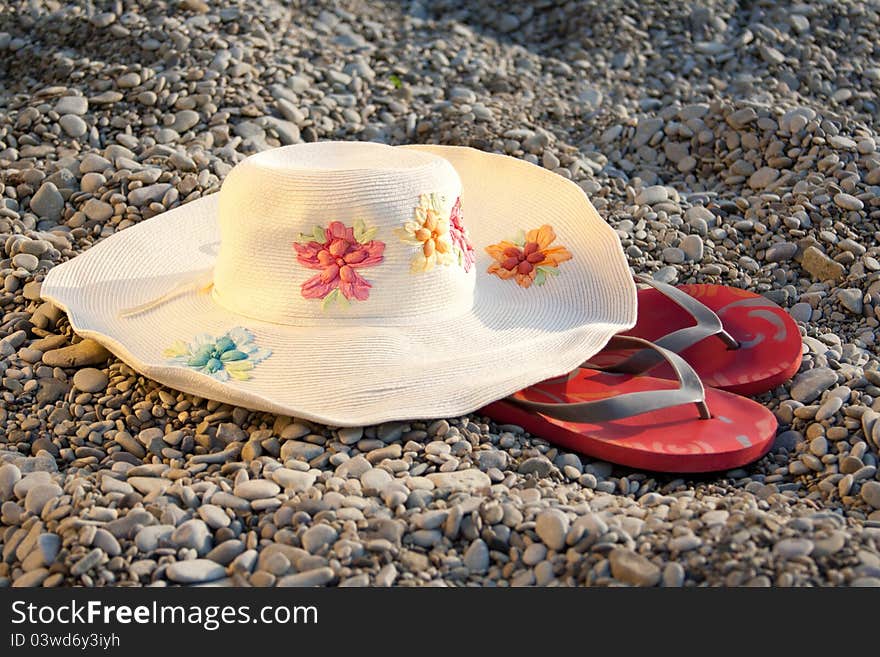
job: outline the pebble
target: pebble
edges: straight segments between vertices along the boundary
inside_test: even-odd
[[[88,126],[82,118],[73,114],[68,114],[63,116],[59,120],[59,124],[68,136],[76,138],[81,137],[86,134],[88,130]]]
[[[790,242],[777,242],[767,249],[765,257],[768,262],[780,263],[789,261],[794,257],[798,249],[797,244]]]
[[[87,201],[83,207],[83,211],[88,219],[101,222],[109,219],[113,216],[114,212],[113,208],[110,204],[98,199],[92,198]]]
[[[492,484],[487,474],[475,469],[467,469],[454,472],[444,473],[431,473],[426,476],[437,488],[449,488],[454,490],[471,491],[487,488]]]
[[[629,549],[623,548],[615,548],[610,553],[608,558],[613,577],[622,582],[633,586],[644,587],[652,587],[658,584],[662,575],[659,567],[643,556]]]
[[[337,540],[338,534],[334,528],[328,525],[322,524],[318,524],[307,529],[303,534],[301,540],[304,549],[313,554],[320,552],[326,545],[331,545]]]
[[[490,556],[489,549],[485,542],[481,539],[475,539],[465,552],[463,560],[465,565],[470,572],[480,574],[484,573],[488,570],[490,563]]]
[[[132,190],[128,195],[128,203],[134,206],[140,207],[150,203],[160,201],[171,188],[170,184],[164,183],[159,183],[145,186]]]
[[[275,482],[261,479],[242,482],[236,485],[233,491],[234,495],[246,500],[259,500],[273,497],[280,492],[280,487]]]
[[[834,201],[837,206],[847,210],[858,211],[864,209],[864,203],[859,199],[849,194],[841,192],[834,195]]]
[[[69,95],[59,98],[54,107],[55,112],[62,116],[67,115],[76,115],[81,116],[87,113],[89,106],[88,99],[82,96],[72,95]]]
[[[662,586],[665,588],[678,588],[684,585],[686,574],[684,567],[679,562],[668,562],[663,569],[661,577],[662,579]]]
[[[564,548],[566,533],[568,532],[569,522],[565,514],[556,509],[547,509],[539,514],[536,519],[535,526],[535,530],[539,537],[548,548],[555,551],[560,551]]]
[[[869,481],[862,484],[861,489],[861,497],[867,504],[875,509],[880,509],[880,482],[876,481]]]
[[[281,486],[285,490],[289,489],[295,492],[304,492],[310,489],[314,485],[318,474],[310,472],[303,472],[286,468],[279,468],[273,471],[272,476],[275,482]]]
[[[837,381],[837,376],[834,371],[828,368],[816,368],[798,374],[794,379],[791,388],[791,397],[797,401],[803,403],[808,403],[817,399],[820,395]]]
[[[229,526],[231,522],[230,518],[221,507],[211,504],[203,504],[198,509],[198,516],[212,529],[218,529]]]
[[[190,584],[210,582],[223,578],[226,574],[225,568],[219,564],[207,559],[194,559],[183,561],[176,561],[170,564],[166,570],[167,578],[174,582],[182,584]]]
[[[95,393],[105,390],[108,384],[108,377],[103,371],[92,368],[84,368],[76,372],[73,378],[73,384],[79,390],[84,392]]]
[[[862,291],[856,288],[846,288],[838,290],[837,296],[842,306],[848,311],[856,315],[861,315],[863,310],[863,295]]]
[[[668,192],[665,187],[658,185],[653,185],[645,188],[638,193],[636,197],[635,202],[640,205],[652,205],[668,200]]]
[[[843,278],[845,271],[844,266],[830,258],[824,253],[814,246],[810,246],[805,250],[802,262],[803,268],[816,279],[822,281],[838,281]]]
[[[25,510],[31,514],[39,516],[48,502],[62,495],[62,489],[57,484],[51,483],[45,483],[36,485],[29,489],[25,497],[24,506]]]
[[[12,499],[14,486],[21,480],[21,473],[18,467],[11,463],[6,463],[0,466],[0,501],[6,501]]]
[[[54,183],[50,182],[44,182],[32,197],[30,201],[30,207],[32,211],[40,217],[56,222],[60,220],[65,203],[63,197]]]
[[[790,559],[807,556],[814,550],[814,544],[811,540],[803,538],[791,538],[789,539],[783,539],[774,544],[773,550],[774,554],[785,559]]]
[[[363,488],[364,493],[368,495],[375,495],[382,491],[387,485],[393,481],[393,477],[385,470],[378,468],[373,468],[363,473],[360,477],[360,481]]]
[[[49,367],[79,367],[103,364],[110,357],[110,353],[100,344],[90,339],[85,339],[80,342],[70,346],[45,352],[42,358],[42,362]]]
[[[334,579],[335,575],[332,569],[328,567],[320,567],[303,572],[285,576],[279,579],[276,586],[281,587],[310,587],[326,585]]]

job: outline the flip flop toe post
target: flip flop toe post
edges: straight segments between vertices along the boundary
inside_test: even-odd
[[[802,354],[802,340],[796,323],[785,310],[764,297],[745,290],[719,285],[697,284],[674,287],[640,275],[636,280],[648,286],[638,290],[638,322],[626,335],[641,338],[678,353],[693,367],[705,385],[743,395],[755,395],[771,390],[789,379],[799,370]],[[660,378],[672,377],[672,369],[653,354],[642,353],[638,360],[630,362],[622,368],[632,372],[641,371]],[[603,367],[626,360],[628,354],[619,350],[606,349],[590,361]]]
[[[703,386],[698,375],[680,356],[639,339],[618,337],[613,340],[613,347],[650,349],[664,359],[675,376],[675,380],[582,368],[568,375],[534,385],[505,400],[488,405],[482,412],[496,420],[516,424],[557,445],[603,460],[643,470],[683,473],[722,471],[742,466],[763,456],[772,445],[777,425],[774,415],[761,405],[743,397]]]

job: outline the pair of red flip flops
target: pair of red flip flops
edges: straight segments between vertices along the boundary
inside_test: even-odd
[[[632,330],[612,340],[605,349],[577,370],[565,376],[541,382],[484,408],[481,412],[499,422],[516,424],[558,445],[600,459],[635,468],[667,472],[709,472],[740,467],[763,456],[772,446],[777,426],[775,416],[763,406],[740,395],[754,395],[771,390],[796,374],[802,358],[802,341],[797,325],[786,311],[761,296],[740,289],[708,284],[673,286],[638,277],[646,286],[638,291],[638,322]]]

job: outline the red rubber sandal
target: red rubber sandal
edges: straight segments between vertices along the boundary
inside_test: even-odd
[[[747,398],[703,386],[696,372],[678,355],[641,339],[618,336],[609,343],[612,348],[634,350],[638,356],[647,348],[664,360],[676,378],[667,379],[604,371],[582,367],[566,376],[541,382],[479,411],[498,422],[516,424],[557,445],[599,459],[642,470],[682,473],[709,472],[737,468],[760,458],[769,450],[775,437],[777,421],[769,410]]]
[[[756,395],[773,389],[788,380],[798,371],[802,356],[802,340],[796,323],[786,311],[764,297],[741,289],[709,284],[672,286],[637,275],[637,281],[648,286],[639,290],[637,324],[626,335],[641,338],[678,354],[688,362],[707,386],[743,395]],[[648,373],[657,378],[670,378],[674,375],[669,365],[653,352],[641,351],[627,360],[628,351],[606,348],[589,361],[589,365],[605,368],[612,364],[619,371]]]

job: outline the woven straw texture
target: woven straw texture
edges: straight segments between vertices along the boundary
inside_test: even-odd
[[[325,142],[277,149],[248,158],[230,173],[219,194],[186,204],[118,233],[49,272],[42,286],[43,297],[67,311],[74,330],[101,343],[139,372],[171,387],[206,398],[339,426],[354,426],[401,419],[448,417],[466,413],[536,382],[568,372],[601,349],[613,335],[634,326],[637,293],[619,241],[576,185],[543,169],[515,159],[459,147],[427,146],[391,147],[377,144]],[[377,229],[375,239],[386,243],[383,263],[360,271],[371,284],[369,300],[320,311],[320,301],[303,298],[299,286],[316,272],[299,266],[291,243],[301,234],[335,220],[349,225],[358,217]],[[410,262],[417,249],[391,232],[412,216],[421,194],[441,193],[448,208],[460,193],[463,220],[476,250],[476,266],[467,273],[458,265],[440,266],[426,272],[411,273]],[[189,341],[202,332],[218,336],[237,326],[248,328],[258,346],[272,350],[245,381],[223,381],[170,361],[162,353],[177,340]],[[485,273],[492,261],[483,248],[548,223],[572,256],[545,285],[527,288]],[[120,311],[161,296],[182,283],[213,273],[215,286],[211,294],[194,288],[141,313],[123,318]]]

